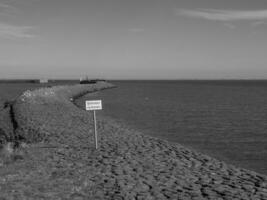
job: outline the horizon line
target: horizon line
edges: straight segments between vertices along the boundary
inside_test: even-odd
[[[115,78],[109,79],[99,78],[93,79],[95,78],[89,80],[97,80],[116,81],[229,81],[267,81],[267,78],[210,78],[212,79],[206,78],[187,78],[169,79],[128,79],[119,79]],[[44,79],[44,78],[0,78],[0,81],[11,81],[36,80],[40,80]],[[57,81],[57,80],[61,81],[62,80],[71,81],[75,81],[75,80],[79,81],[81,79],[77,78],[45,78],[47,80]]]

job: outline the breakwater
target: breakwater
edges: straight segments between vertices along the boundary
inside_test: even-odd
[[[13,109],[16,114],[15,119],[17,121],[18,127],[16,131],[16,135],[18,135],[22,138],[27,142],[38,142],[51,139],[50,135],[53,128],[61,127],[62,122],[66,126],[73,121],[72,120],[68,121],[70,112],[73,113],[78,113],[77,108],[73,104],[71,100],[89,92],[92,92],[108,88],[113,87],[112,85],[104,82],[99,82],[98,84],[90,85],[59,86],[55,86],[50,88],[44,88],[38,89],[33,92],[29,91],[24,92],[16,101],[13,105]],[[59,129],[57,135],[61,135],[60,131]],[[54,133],[52,137],[56,135]]]
[[[69,99],[86,93],[110,87],[112,86],[103,82],[92,86],[81,86],[55,87],[26,92],[17,99],[13,106],[14,116],[18,126],[15,133],[28,145],[20,148],[20,158],[14,162],[4,163],[0,168],[0,196],[9,199],[15,198],[22,199],[267,199],[267,177],[251,171],[235,167],[177,144],[172,144],[166,141],[147,136],[113,120],[107,117],[98,118],[99,140],[100,149],[94,150],[92,113],[81,110],[72,103]]]

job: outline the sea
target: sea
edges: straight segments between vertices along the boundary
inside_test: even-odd
[[[97,112],[97,115],[103,115],[111,117],[121,123],[127,124],[130,127],[148,135],[166,140],[173,143],[179,143],[189,148],[206,154],[230,164],[258,172],[267,175],[267,81],[259,80],[219,80],[215,81],[211,80],[181,80],[177,81],[111,81],[118,87],[84,96],[77,101],[82,108],[85,100],[96,100],[101,99],[103,103],[103,110]]]

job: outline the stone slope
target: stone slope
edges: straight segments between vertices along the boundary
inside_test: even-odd
[[[15,115],[15,119],[18,125],[16,133],[27,142],[38,142],[51,139],[50,134],[54,132],[54,128],[61,134],[57,127],[64,127],[64,125],[68,125],[71,121],[66,122],[69,117],[70,112],[76,112],[77,108],[73,104],[71,100],[76,97],[87,93],[96,91],[108,88],[113,87],[111,84],[104,82],[99,82],[98,84],[86,85],[62,86],[56,86],[49,88],[43,88],[32,91],[34,92],[28,91],[24,92],[16,101],[13,106],[14,111]]]
[[[22,157],[14,162],[7,163],[0,167],[0,197],[8,199],[134,199],[267,199],[267,180],[266,176],[232,166],[184,147],[178,144],[172,144],[166,141],[146,136],[121,124],[107,117],[98,117],[99,143],[99,150],[94,150],[92,113],[84,111],[75,106],[69,99],[82,93],[104,88],[111,85],[98,85],[91,88],[78,87],[66,87],[38,90],[31,93],[26,93],[19,98],[14,106],[15,114],[18,124],[18,133],[23,136],[25,141],[32,143],[20,149]]]

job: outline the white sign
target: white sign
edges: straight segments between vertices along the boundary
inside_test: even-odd
[[[91,101],[86,101],[86,110],[102,110],[102,101],[100,100],[92,100],[94,101],[89,100]]]

